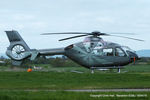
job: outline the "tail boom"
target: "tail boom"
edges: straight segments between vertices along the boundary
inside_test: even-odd
[[[23,60],[24,62],[24,60],[29,58],[31,60],[35,60],[38,56],[42,55],[46,56],[53,55],[65,55],[65,51],[64,48],[60,48],[48,49],[38,49],[40,50],[34,49],[30,49],[29,47],[17,31],[13,30],[11,31],[5,31],[7,35],[8,39],[10,43],[9,47],[8,47],[6,52],[7,56],[11,58],[14,61],[11,63],[14,63],[14,65],[20,65]]]

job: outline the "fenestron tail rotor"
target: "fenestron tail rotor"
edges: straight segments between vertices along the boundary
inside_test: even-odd
[[[22,45],[17,44],[19,45],[15,45],[12,49],[12,55],[15,59],[19,59],[19,60],[23,59],[25,54],[24,55],[25,49]]]
[[[133,38],[124,36],[112,35],[115,34],[129,34],[127,35],[131,34],[129,35],[134,35],[134,33],[111,33],[111,34],[99,32],[100,31],[94,31],[89,33],[85,32],[70,32],[56,33],[44,33],[40,35],[54,35],[67,34],[79,34],[76,36],[68,37],[66,38],[58,40],[61,41],[67,40],[71,39],[81,37],[92,35],[93,37],[104,36],[112,36],[124,38],[130,39],[138,41],[144,41],[144,40]]]

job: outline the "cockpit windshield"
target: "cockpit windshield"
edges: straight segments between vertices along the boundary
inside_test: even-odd
[[[121,47],[125,52],[127,51],[136,52],[127,46],[121,46]]]
[[[100,38],[91,38],[89,37],[85,39],[83,43],[84,46],[87,52],[90,52],[94,51],[95,53],[95,50],[100,50],[104,45],[104,41]]]
[[[126,56],[124,51],[120,48],[117,47],[115,50],[115,56],[117,56],[121,57]]]

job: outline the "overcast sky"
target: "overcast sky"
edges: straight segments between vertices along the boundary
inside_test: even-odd
[[[58,42],[59,39],[70,36],[71,35],[63,35],[45,36],[41,36],[40,33],[51,32],[64,32],[73,31],[89,32],[97,30],[103,32],[111,32],[136,33],[136,35],[122,35],[125,36],[132,37],[142,39],[146,42],[142,42],[131,40],[114,37],[103,37],[103,39],[114,42],[116,42],[122,45],[126,45],[130,47],[135,50],[150,49],[150,0],[0,0],[0,53],[5,52],[9,44],[8,40],[4,31],[9,30],[17,30],[28,44],[30,48],[34,48],[38,49],[43,48],[52,48],[63,47],[76,42],[82,41],[85,38],[80,38],[62,42]]]

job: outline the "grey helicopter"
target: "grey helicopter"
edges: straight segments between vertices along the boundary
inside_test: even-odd
[[[68,38],[61,39],[58,41],[62,41],[80,37],[85,37],[85,39],[83,41],[76,43],[70,45],[62,48],[42,49],[30,49],[29,47],[17,31],[13,30],[11,31],[5,31],[9,40],[10,44],[6,52],[7,56],[11,58],[12,60],[12,64],[15,65],[19,65],[26,59],[35,60],[37,57],[42,56],[43,56],[64,55],[78,64],[84,67],[92,70],[92,74],[94,71],[94,69],[98,69],[107,68],[105,69],[113,68],[117,68],[118,70],[118,72],[120,72],[120,68],[123,68],[123,66],[128,65],[128,64],[133,62],[134,60],[132,59],[134,59],[138,60],[139,58],[135,51],[134,51],[127,46],[123,46],[119,44],[111,42],[104,41],[101,36],[113,36],[130,39],[139,41],[143,41],[145,40],[138,39],[122,36],[114,35],[106,33],[103,33],[98,31],[94,31],[89,33],[85,32],[74,32],[54,33],[44,33],[40,35],[55,35],[68,34],[72,34],[76,35],[77,33],[77,36],[68,37]]]

